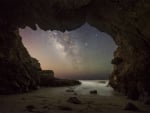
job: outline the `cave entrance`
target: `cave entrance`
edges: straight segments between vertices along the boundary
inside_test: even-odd
[[[112,70],[111,60],[113,56],[113,53],[116,48],[116,46],[111,36],[103,32],[101,32],[88,24],[85,24],[79,28],[75,29],[76,30],[61,32],[56,30],[50,31],[45,31],[41,30],[37,25],[37,30],[35,31],[27,27],[24,29],[20,29],[20,34],[22,38],[22,40],[25,46],[29,52],[31,56],[37,58],[39,61],[43,70],[54,70],[55,74],[55,76],[60,78],[77,79],[107,79],[110,74]]]

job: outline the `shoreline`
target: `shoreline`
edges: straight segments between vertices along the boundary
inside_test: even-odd
[[[6,95],[0,95],[0,113],[49,113],[101,113],[99,112],[106,113],[110,113],[108,112],[115,113],[138,113],[134,111],[132,111],[124,110],[125,105],[129,102],[131,102],[135,105],[140,109],[140,113],[146,113],[150,112],[150,108],[149,106],[139,102],[140,101],[133,101],[128,99],[124,96],[120,95],[115,95],[105,96],[97,94],[82,94],[78,93],[79,87],[80,86],[68,87],[48,87],[44,88],[42,87],[38,90],[22,94]],[[81,103],[77,104],[75,104],[68,102],[68,99],[72,97],[76,97]],[[75,88],[73,89],[74,91],[72,92],[67,92],[66,90],[70,88]],[[82,90],[86,90],[84,84],[81,85],[84,86]]]

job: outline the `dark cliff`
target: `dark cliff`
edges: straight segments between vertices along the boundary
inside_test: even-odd
[[[31,57],[28,53],[26,49],[23,45],[21,41],[21,37],[18,35],[18,31],[13,31],[9,29],[1,29],[0,32],[0,93],[9,93],[24,92],[29,90],[34,89],[38,86],[39,82],[39,78],[38,71],[40,71],[41,70],[40,65],[37,60]]]
[[[0,54],[1,65],[0,74],[0,80],[5,82],[1,82],[1,86],[8,87],[16,81],[20,84],[28,84],[30,86],[35,86],[32,84],[36,84],[35,76],[38,69],[30,62],[32,58],[29,55],[21,43],[21,39],[16,31],[20,27],[30,26],[32,29],[36,29],[35,24],[38,24],[40,28],[45,29],[43,30],[54,29],[64,31],[65,29],[70,30],[74,29],[80,26],[86,22],[100,30],[108,33],[112,36],[118,47],[114,54],[114,59],[111,61],[114,65],[114,70],[110,77],[110,85],[116,90],[122,92],[132,99],[136,99],[146,97],[150,95],[150,69],[149,71],[150,63],[150,22],[149,24],[150,16],[150,0],[37,0],[15,0],[11,1],[7,0],[1,0],[0,3]],[[35,72],[35,74],[31,73],[31,70]],[[23,87],[23,85],[18,86]]]

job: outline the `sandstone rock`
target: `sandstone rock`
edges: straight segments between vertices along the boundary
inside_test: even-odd
[[[74,104],[81,104],[82,102],[76,97],[70,97],[67,101]]]

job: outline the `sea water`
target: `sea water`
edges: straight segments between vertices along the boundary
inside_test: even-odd
[[[57,87],[48,87],[44,88],[46,87],[40,88],[40,89],[33,92],[33,94],[46,95],[65,95],[77,93],[75,94],[79,95],[91,95],[90,92],[91,91],[95,90],[97,91],[97,95],[104,96],[112,96],[116,95],[115,91],[109,86],[108,85],[108,80],[78,80],[82,83],[79,85],[73,86]],[[66,91],[69,90],[68,89],[73,91],[71,92]]]
[[[114,91],[108,84],[108,80],[81,80],[79,81],[83,84],[76,86],[69,87],[72,89],[78,94],[85,95],[90,95],[90,91],[96,90],[98,95],[105,96],[110,96],[114,95]]]

